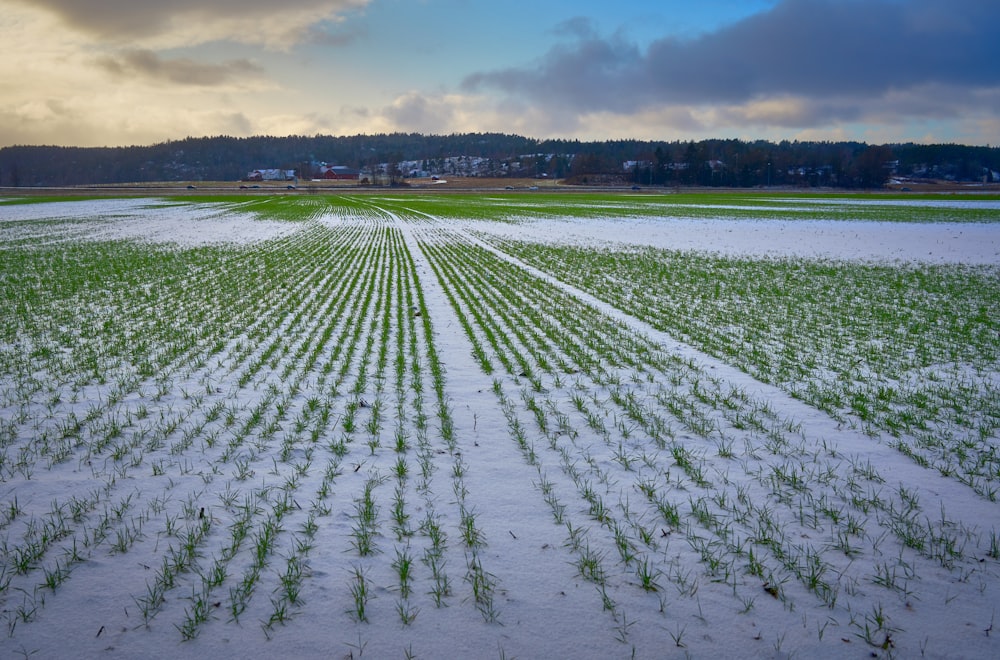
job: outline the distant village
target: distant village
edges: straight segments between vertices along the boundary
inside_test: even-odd
[[[303,173],[305,178],[323,180],[346,180],[357,181],[361,179],[361,171],[350,167],[339,165],[329,165],[325,163],[318,163],[314,172]],[[251,171],[244,177],[242,181],[251,182],[276,181],[291,181],[299,179],[299,173],[296,169],[263,168]]]
[[[311,180],[309,181],[338,180],[381,185],[400,180],[421,178],[460,177],[524,177],[549,178],[549,171],[543,171],[542,165],[560,160],[568,172],[573,170],[574,155],[530,154],[516,158],[500,160],[475,156],[460,156],[378,163],[363,169],[320,162],[309,163],[303,170],[272,168],[262,168],[248,172],[243,181],[250,182]],[[703,170],[711,177],[723,178],[731,166],[721,159],[709,159],[700,165],[690,162],[655,162],[651,160],[628,160],[621,162],[620,171],[604,172],[606,176],[623,181],[642,182],[657,169],[679,179],[695,166]],[[796,165],[766,173],[768,186],[772,180],[808,182],[812,185],[836,184],[836,174],[833,165]],[[900,172],[900,160],[887,160],[880,164],[887,182],[898,186],[923,178],[949,178],[927,168],[914,170],[907,173]],[[980,179],[982,183],[1000,183],[1000,171],[984,168]]]
[[[323,162],[312,162],[302,169],[262,168],[251,170],[241,180],[248,182],[311,180],[338,180],[382,183],[389,178],[425,178],[437,176],[475,177],[514,176],[521,168],[521,162],[516,160],[498,162],[493,159],[481,157],[457,156],[441,158],[378,163],[363,169],[359,169]]]

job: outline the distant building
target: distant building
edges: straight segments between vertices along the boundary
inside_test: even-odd
[[[330,180],[358,180],[360,175],[360,171],[346,166],[338,165],[328,165],[324,164],[320,166],[320,178]]]
[[[244,180],[249,181],[290,181],[296,178],[296,170],[274,169],[258,169],[248,173]]]

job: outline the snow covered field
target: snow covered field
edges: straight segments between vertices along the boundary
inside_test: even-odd
[[[792,197],[365,195],[282,197],[197,204],[150,199],[0,204],[0,654],[4,657],[687,657],[997,657],[1000,649],[993,626],[1000,601],[1000,203],[988,200],[826,200]]]
[[[909,224],[894,222],[823,220],[805,222],[794,220],[764,220],[674,219],[667,224],[657,218],[596,220],[583,223],[573,219],[529,220],[516,225],[494,224],[486,231],[524,240],[566,243],[597,247],[613,245],[651,246],[664,249],[706,251],[728,255],[801,257],[891,262],[896,261],[934,263],[997,264],[1000,260],[1000,248],[996,228],[988,224]]]

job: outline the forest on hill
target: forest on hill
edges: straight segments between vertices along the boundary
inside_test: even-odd
[[[313,176],[321,164],[341,165],[373,174],[388,174],[393,181],[415,171],[473,176],[543,176],[583,183],[611,182],[662,185],[751,187],[768,185],[876,188],[893,177],[989,182],[1000,180],[1000,148],[988,146],[903,144],[870,145],[862,142],[747,141],[732,139],[673,141],[611,140],[607,141],[539,140],[516,135],[485,133],[438,135],[397,133],[348,136],[229,137],[225,136],[190,138],[145,146],[102,147],[10,146],[0,149],[0,187],[138,183],[160,181],[237,181],[255,169],[274,168],[293,170],[304,179]],[[464,164],[460,171],[454,168],[456,160]]]

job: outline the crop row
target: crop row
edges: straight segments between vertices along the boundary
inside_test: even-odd
[[[658,327],[651,310],[673,306],[661,282],[644,273],[672,255],[581,252],[476,237],[433,214],[434,205],[460,207],[465,200],[291,197],[191,206],[198,218],[239,211],[265,220],[295,220],[292,231],[273,239],[196,248],[78,239],[79,218],[25,220],[20,239],[4,246],[0,295],[11,313],[0,319],[0,592],[10,651],[42,643],[49,619],[105,648],[96,622],[180,643],[252,628],[262,637],[292,639],[306,622],[357,653],[394,639],[407,655],[455,622],[500,639],[519,622],[507,612],[543,595],[531,591],[535,559],[520,565],[499,550],[513,530],[491,499],[501,485],[484,475],[486,451],[527,488],[517,511],[550,519],[559,547],[544,546],[567,570],[563,596],[575,586],[612,636],[635,652],[694,645],[694,625],[715,625],[703,611],[783,623],[773,645],[834,654],[845,638],[863,640],[876,652],[913,651],[926,642],[906,621],[932,619],[943,604],[977,625],[990,601],[1000,557],[1000,532],[989,526],[988,503],[964,488],[954,501],[936,497],[947,455],[920,449],[937,472],[904,460],[902,467],[861,443],[881,427],[846,406],[830,409],[843,420],[850,451],[797,416],[795,397],[839,363],[839,342],[858,352],[869,336],[844,328],[838,341],[824,343],[816,371],[764,371],[723,351],[719,355],[790,392],[765,398],[734,384],[731,374],[667,351],[662,344],[591,305],[567,281]],[[963,373],[985,379],[994,348],[976,321],[969,321],[968,350],[930,321],[922,353],[853,371],[855,384],[946,360],[971,365]],[[969,291],[932,270],[920,270],[891,286],[914,304],[865,331],[888,336],[897,324],[918,323],[947,297],[962,316],[983,285],[980,271],[963,271]],[[690,260],[667,267],[680,306],[724,299],[744,271],[774,286],[783,271],[734,262],[722,279],[723,262]],[[818,302],[796,316],[765,318],[803,356],[815,326],[832,323]],[[731,310],[716,345],[705,308],[705,324],[675,335],[712,353],[742,319]],[[782,354],[774,333],[746,331],[744,346]],[[483,408],[456,415],[460,387],[481,388]],[[832,265],[817,300],[837,299],[842,271]],[[473,363],[458,387],[445,378],[450,367]],[[908,277],[945,286],[920,297]],[[747,285],[734,298],[774,303]],[[958,426],[958,418],[936,415],[927,424]],[[524,525],[523,542],[550,537]],[[941,406],[967,399],[935,392]],[[477,413],[497,428],[476,430]],[[940,583],[949,584],[947,602],[938,602]],[[541,277],[518,258],[556,277]],[[468,360],[441,347],[467,349]],[[898,438],[918,448],[909,430]],[[83,601],[95,611],[72,611]]]
[[[147,629],[166,616],[183,639],[193,639],[217,619],[260,621],[269,636],[320,589],[310,579],[312,557],[321,551],[339,565],[341,550],[355,558],[336,597],[339,611],[363,622],[371,618],[371,588],[399,582],[396,616],[405,623],[413,621],[423,600],[443,607],[462,589],[446,568],[461,557],[465,584],[484,617],[494,617],[490,598],[494,582],[476,551],[482,541],[475,514],[463,504],[463,463],[451,451],[455,445],[441,366],[414,265],[400,234],[384,217],[350,209],[321,213],[310,207],[302,227],[284,238],[245,246],[187,249],[140,246],[125,241],[8,248],[3,291],[16,313],[4,318],[1,480],[9,486],[0,519],[0,591],[13,602],[2,614],[12,637],[43,616],[48,595],[87,589],[92,576],[73,581],[85,560],[109,554],[136,557],[141,570],[123,576],[113,590],[126,618],[137,609]],[[455,507],[439,505],[432,486],[442,457],[449,461]],[[395,578],[373,559],[392,536]],[[333,511],[352,511],[350,529],[343,529]],[[53,492],[50,482],[69,485]]]
[[[887,476],[868,460],[841,452],[833,443],[809,436],[798,421],[783,416],[768,403],[718,379],[692,361],[664,353],[659,346],[591,308],[557,286],[532,275],[460,234],[437,227],[423,230],[422,247],[460,319],[482,371],[493,376],[493,391],[507,420],[509,437],[535,475],[536,493],[551,509],[554,522],[566,528],[565,545],[584,580],[593,581],[623,638],[632,622],[648,620],[649,611],[628,610],[610,594],[632,587],[657,596],[655,611],[667,617],[669,592],[695,598],[700,584],[726,584],[744,614],[762,603],[757,594],[766,594],[790,610],[814,599],[827,610],[826,620],[853,628],[872,645],[889,645],[897,633],[890,621],[903,612],[892,594],[918,597],[920,576],[942,568],[959,573],[971,570],[986,552],[996,561],[996,530],[985,533],[973,523],[924,511],[916,484],[887,485]],[[872,585],[886,589],[885,600],[870,591]],[[701,566],[701,575],[684,569],[693,563]],[[824,623],[816,622],[820,643]]]
[[[733,194],[682,193],[652,194],[648,191],[637,194],[575,192],[571,194],[540,191],[529,194],[520,193],[427,195],[406,198],[407,209],[442,219],[477,220],[516,222],[528,219],[684,218],[786,220],[796,221],[825,220],[920,223],[963,222],[998,222],[996,199],[953,200],[920,203],[909,195],[854,198],[848,195],[839,195],[823,200],[814,195],[776,194],[767,193]]]
[[[995,444],[1000,423],[1000,394],[995,377],[1000,358],[994,321],[1000,314],[993,291],[1000,285],[1000,276],[994,268],[959,266],[899,266],[837,263],[799,259],[747,259],[649,249],[635,252],[600,250],[503,241],[503,249],[663,330],[772,384],[872,436],[889,435],[895,446],[918,462],[960,480],[992,500],[1000,493],[1000,458]]]

